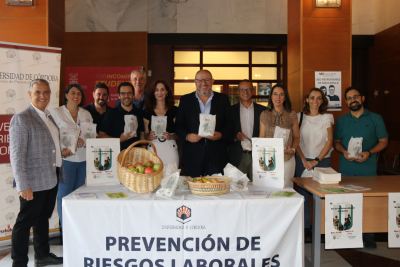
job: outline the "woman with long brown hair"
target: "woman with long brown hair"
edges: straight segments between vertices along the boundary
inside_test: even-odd
[[[311,170],[315,167],[331,167],[331,162],[330,155],[333,149],[333,134],[332,125],[334,121],[333,115],[326,113],[328,106],[328,100],[323,91],[318,88],[312,88],[306,95],[303,106],[303,112],[297,114],[300,125],[300,141],[299,146],[296,150],[296,166],[295,177],[301,177],[305,169]],[[307,191],[299,187],[299,193],[305,197],[304,216],[305,236],[306,240],[310,240],[311,232],[310,212],[309,197],[312,195]]]
[[[145,109],[143,114],[145,130],[145,139],[151,141],[156,146],[157,154],[165,164],[176,162],[179,167],[179,158],[176,140],[178,138],[175,132],[175,120],[177,109],[174,105],[174,98],[169,86],[165,80],[155,80],[149,88],[150,89],[147,96]],[[152,116],[167,116],[167,121],[166,132],[164,132],[162,138],[157,138],[154,131],[151,130]],[[154,151],[153,147],[149,144],[148,149],[150,151]]]
[[[291,109],[291,103],[287,88],[277,83],[271,90],[270,97],[268,101],[268,109],[262,112],[260,116],[260,137],[274,138],[275,131],[276,127],[284,128],[289,130],[289,136],[284,148],[284,172],[285,186],[293,188],[293,184],[290,179],[294,176],[295,168],[295,164],[294,153],[298,146],[300,137],[299,134],[299,129],[298,122],[295,111]]]

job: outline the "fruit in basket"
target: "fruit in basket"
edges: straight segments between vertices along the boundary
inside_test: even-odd
[[[154,171],[158,171],[160,169],[161,165],[157,163],[157,164],[154,165],[153,168]]]
[[[145,169],[143,165],[138,165],[136,168],[136,169],[138,173],[142,173],[142,175],[145,171]]]
[[[211,182],[216,183],[220,183],[221,181],[215,178],[214,177],[211,181]]]
[[[134,168],[134,165],[130,164],[132,165],[128,165],[127,168],[129,169]]]
[[[134,165],[135,169],[136,168],[139,166],[143,166],[144,165],[140,162],[136,162]]]
[[[201,180],[196,180],[195,184],[196,183],[203,183],[203,181]]]
[[[154,165],[154,162],[153,161],[149,161],[145,163],[144,166],[147,167],[151,167],[151,169]]]
[[[203,184],[204,183],[211,183],[211,181],[206,178],[202,177]]]
[[[151,167],[147,167],[144,172],[145,174],[149,174],[154,172],[153,168]]]

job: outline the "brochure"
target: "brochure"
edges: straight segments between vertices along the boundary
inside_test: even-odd
[[[124,198],[128,196],[124,193],[122,192],[118,192],[116,193],[105,193],[105,194],[109,199]]]
[[[269,197],[270,193],[271,192],[265,191],[260,191],[256,190],[258,191],[249,191],[249,193],[244,196],[247,198],[265,198]]]
[[[296,192],[282,191],[278,191],[274,193],[270,196],[285,197],[291,197],[296,194]]]
[[[347,189],[357,191],[362,191],[371,190],[371,188],[366,188],[361,186],[349,185],[345,185],[341,186],[337,186],[344,189]]]
[[[75,193],[75,199],[97,199],[97,197],[95,193]]]
[[[318,189],[326,191],[333,193],[342,193],[349,192],[349,191],[342,188],[331,187],[328,187],[324,188],[318,188]]]

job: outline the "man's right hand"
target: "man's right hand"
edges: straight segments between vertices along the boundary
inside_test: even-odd
[[[239,141],[244,141],[246,139],[246,135],[242,132],[238,132],[236,136],[236,140]]]
[[[347,156],[350,154],[348,151],[344,151],[343,154],[346,160],[347,159],[349,161],[353,161],[357,159],[350,157]]]
[[[194,133],[189,134],[187,136],[187,140],[190,142],[194,143],[199,142],[202,138],[203,137],[199,135]]]
[[[33,193],[32,189],[28,189],[26,190],[20,191],[20,196],[24,199],[28,201],[33,200]]]
[[[133,132],[130,132],[126,135],[125,136],[123,132],[120,137],[120,141],[121,143],[126,141],[136,136],[136,133],[131,136],[131,133]]]

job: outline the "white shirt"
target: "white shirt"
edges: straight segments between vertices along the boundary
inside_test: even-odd
[[[316,116],[309,116],[305,114],[303,115],[303,119],[300,130],[300,143],[299,145],[305,157],[309,159],[313,159],[317,157],[320,153],[328,140],[328,135],[327,128],[334,124],[334,119],[332,114],[326,114],[328,113]],[[333,148],[331,148],[325,158],[329,158]],[[300,112],[297,116],[300,123]]]
[[[253,134],[254,120],[254,109],[253,100],[251,104],[249,107],[249,108],[244,107],[240,101],[240,119],[242,132],[249,138],[251,139]]]
[[[82,108],[78,108],[77,122],[74,121],[68,109],[64,105],[60,107],[51,110],[51,114],[56,123],[59,128],[63,127],[67,128],[71,128],[75,129],[80,130],[80,124],[83,122],[88,122],[92,123],[93,119],[88,111]],[[74,155],[64,158],[64,160],[75,162],[81,162],[86,161],[86,152],[85,143],[84,147],[78,148]]]
[[[44,112],[38,109],[33,105],[31,104],[34,108],[40,117],[46,125],[47,126],[49,130],[56,148],[55,151],[52,152],[56,154],[56,167],[61,167],[62,165],[62,160],[60,147],[59,136],[59,130],[57,127],[48,117],[51,113],[46,108]]]

